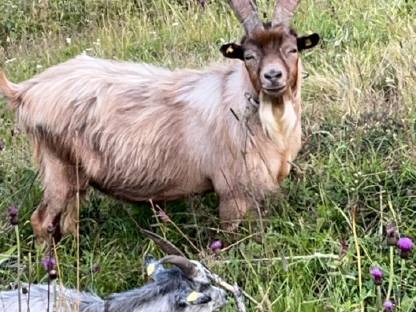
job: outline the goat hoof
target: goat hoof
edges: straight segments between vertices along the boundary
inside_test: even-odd
[[[230,233],[235,233],[237,231],[240,224],[240,221],[230,222],[229,221],[224,223],[223,222],[222,226],[221,226],[224,231]]]
[[[42,214],[42,217],[36,210],[31,217],[31,222],[33,231],[36,238],[37,243],[40,244],[47,242],[52,238],[57,242],[61,239],[62,235],[60,230],[59,221],[57,224],[56,220],[60,217],[55,217],[48,215]]]

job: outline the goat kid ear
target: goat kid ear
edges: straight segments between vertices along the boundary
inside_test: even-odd
[[[297,38],[297,42],[298,50],[301,51],[307,49],[309,49],[315,47],[318,43],[320,39],[320,37],[317,33],[313,33],[313,34],[306,36],[299,37]]]
[[[236,59],[244,60],[244,52],[243,47],[235,43],[228,43],[221,46],[220,50],[224,57]]]
[[[146,256],[144,262],[145,267],[147,276],[150,277],[152,277],[156,271],[158,267],[159,266],[161,265],[157,259],[152,256]]]
[[[149,263],[146,267],[146,272],[148,277],[150,277],[155,273],[156,269],[156,263]]]
[[[193,292],[189,293],[186,299],[187,302],[192,305],[198,305],[205,304],[211,301],[212,300],[210,296],[200,292],[192,291]]]

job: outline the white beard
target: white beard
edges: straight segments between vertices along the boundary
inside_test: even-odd
[[[274,143],[280,147],[285,148],[289,142],[288,139],[291,133],[295,127],[298,120],[297,114],[294,109],[292,98],[290,95],[284,95],[281,103],[274,107],[270,97],[261,92],[260,94],[259,117],[264,132]]]

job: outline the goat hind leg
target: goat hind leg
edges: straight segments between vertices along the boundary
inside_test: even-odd
[[[242,195],[240,196],[236,195],[226,194],[224,195],[220,195],[220,199],[219,212],[221,222],[221,226],[224,230],[233,232],[239,225],[246,214],[249,206],[249,200]]]
[[[46,241],[53,230],[56,239],[60,239],[61,235],[76,228],[69,223],[74,222],[73,218],[67,218],[69,208],[71,213],[73,210],[71,203],[73,203],[77,188],[76,172],[73,165],[64,162],[46,149],[43,149],[40,159],[42,182],[44,189],[44,195],[41,203],[32,215],[31,219],[32,227],[37,238],[38,242]],[[66,222],[61,222],[63,214]]]

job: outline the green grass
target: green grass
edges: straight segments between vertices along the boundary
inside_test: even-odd
[[[195,252],[171,225],[159,225],[148,206],[128,205],[92,191],[81,212],[80,266],[81,288],[94,291],[103,296],[142,285],[145,279],[142,264],[145,253],[161,254],[157,247],[141,235],[126,209],[140,225],[164,234],[186,252],[190,258],[203,259],[214,271],[230,281],[237,281],[261,306],[249,302],[249,311],[359,311],[362,304],[367,311],[377,311],[375,290],[368,272],[372,265],[379,264],[389,278],[388,251],[382,234],[386,223],[395,222],[403,234],[416,238],[416,151],[415,147],[416,113],[416,6],[405,0],[320,1],[304,0],[294,22],[299,33],[318,32],[322,38],[321,46],[302,56],[307,77],[304,82],[303,95],[304,116],[303,121],[304,147],[289,178],[285,181],[279,194],[269,200],[270,215],[264,220],[266,231],[262,245],[256,237],[259,227],[255,219],[246,221],[237,235],[230,237],[218,231],[215,194],[168,204],[166,210],[175,222],[203,253]],[[210,1],[204,11],[191,1],[151,0],[147,1],[49,0],[49,7],[33,6],[31,1],[5,0],[0,5],[0,63],[14,82],[27,79],[46,68],[83,52],[100,57],[156,63],[169,67],[200,67],[223,60],[218,50],[221,43],[241,38],[242,30],[224,1]],[[20,226],[22,245],[23,281],[46,282],[47,276],[39,264],[44,252],[35,246],[29,220],[32,211],[40,201],[42,192],[31,157],[31,148],[26,136],[15,129],[14,116],[2,101],[0,105],[0,136],[6,147],[0,155],[0,253],[12,254],[5,262],[0,255],[0,286],[4,288],[16,279],[16,243],[14,230],[7,222],[7,207],[14,203],[21,207]],[[76,287],[76,241],[69,236],[58,247],[62,283],[67,286]],[[416,304],[416,271],[414,254],[403,273],[402,291],[405,295],[398,311],[413,311]],[[246,239],[216,257],[208,253],[207,244],[217,236],[229,244]],[[400,263],[396,258],[393,295],[398,300]],[[262,12],[271,12],[271,1],[258,1]],[[352,235],[352,211],[356,211],[357,240]],[[343,257],[326,259],[317,257],[317,253],[339,255]],[[358,285],[358,259],[361,263],[362,291]],[[361,257],[357,257],[355,244],[359,245]],[[232,302],[224,311],[234,311]]]

